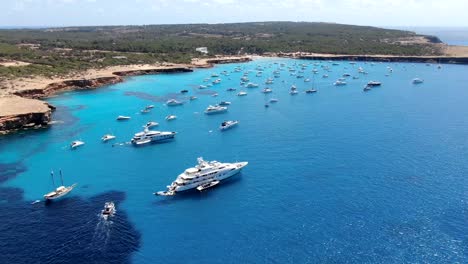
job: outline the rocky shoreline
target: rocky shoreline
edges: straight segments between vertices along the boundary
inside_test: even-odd
[[[76,90],[84,90],[95,89],[104,86],[119,83],[124,81],[124,77],[131,76],[166,73],[192,72],[194,68],[208,68],[221,63],[234,63],[251,61],[251,57],[224,57],[199,60],[195,63],[187,65],[170,65],[138,68],[130,67],[120,70],[96,74],[104,76],[74,79],[75,78],[56,81],[51,81],[45,84],[32,84],[25,88],[19,89],[15,89],[3,96],[0,96],[0,135],[8,134],[22,130],[45,128],[51,124],[51,113],[56,108],[39,99],[47,98],[62,92]],[[33,88],[27,88],[30,86],[37,86]]]

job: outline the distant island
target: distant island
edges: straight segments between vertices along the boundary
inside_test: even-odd
[[[50,112],[53,107],[44,107],[31,100],[47,97],[62,91],[77,89],[88,89],[123,81],[122,76],[181,71],[190,71],[195,67],[209,67],[215,63],[222,63],[248,61],[253,56],[276,56],[308,59],[345,60],[368,60],[428,62],[437,63],[468,63],[468,47],[463,47],[446,45],[436,36],[423,35],[408,31],[328,23],[294,22],[257,22],[251,23],[118,26],[73,27],[21,29],[0,29],[0,113],[0,134],[26,128],[45,127],[50,120]],[[17,115],[14,108],[18,108]]]

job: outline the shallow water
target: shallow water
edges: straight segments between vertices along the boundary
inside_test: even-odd
[[[53,118],[64,122],[47,130],[28,132],[0,138],[0,213],[2,236],[0,254],[7,262],[75,263],[86,254],[86,262],[179,263],[400,263],[404,262],[461,263],[468,261],[468,195],[468,147],[467,66],[445,65],[439,70],[435,65],[396,63],[358,63],[354,66],[345,61],[334,67],[331,63],[283,59],[260,59],[249,63],[221,65],[188,73],[131,77],[126,82],[95,90],[65,93],[49,100],[57,109]],[[194,165],[198,156],[226,162],[250,161],[242,173],[208,191],[183,193],[174,197],[155,197],[152,193],[163,189],[183,170]],[[167,143],[135,148],[129,145],[112,145],[127,141],[149,121],[160,122],[158,130],[177,131],[176,140]],[[30,204],[52,188],[49,172],[63,170],[65,184],[79,183],[77,188],[64,199],[46,206],[42,203]],[[271,86],[273,93],[266,95],[260,92],[264,82],[279,66],[276,61],[298,69],[301,62],[308,65],[304,74],[311,82],[291,76],[286,68]],[[243,71],[254,70],[259,64],[264,68],[263,77],[255,77],[255,70],[249,76],[250,80],[260,84],[260,88],[243,88],[248,96],[238,98],[240,73],[232,72],[239,65]],[[98,215],[106,200],[115,200],[118,211],[111,225],[103,226]],[[228,113],[208,116],[203,114],[205,107],[223,100],[232,101]],[[219,73],[226,70],[230,76],[221,75],[222,83],[203,90],[195,88],[214,72]],[[228,119],[241,121],[238,127],[221,133],[217,128],[221,122]],[[348,78],[346,86],[336,87],[331,84],[347,72],[361,79]],[[370,80],[381,80],[383,85],[366,93],[361,88]],[[168,107],[163,104],[169,97],[187,101],[182,107]],[[87,142],[82,148],[71,151],[67,145],[76,138]],[[111,131],[118,137],[114,142],[100,143],[101,136]],[[151,113],[143,115],[138,112],[150,103],[156,106]],[[292,97],[287,91],[295,83],[301,93]],[[321,64],[330,66],[329,78],[324,79]],[[125,122],[114,121],[118,115],[130,115],[132,119]],[[416,77],[426,80],[422,85],[412,85],[411,80]],[[264,107],[269,98],[279,98],[279,103]],[[179,119],[169,122],[163,120],[169,114],[176,114]],[[314,86],[320,91],[305,95],[304,90]],[[368,71],[368,75],[356,74],[359,65]],[[188,95],[178,94],[181,89],[189,89]],[[315,77],[310,71],[315,67],[320,71]],[[41,252],[33,262],[28,256]],[[189,101],[189,95],[196,95],[199,100]],[[393,67],[393,72],[387,76],[387,66]],[[229,87],[237,88],[237,92],[226,92]]]

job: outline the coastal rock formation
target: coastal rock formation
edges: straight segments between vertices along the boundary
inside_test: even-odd
[[[0,134],[5,134],[16,131],[26,129],[34,129],[47,127],[51,119],[51,113],[54,107],[42,101],[33,99],[29,99],[16,96],[12,96],[8,97],[4,97],[0,98]]]
[[[15,92],[14,94],[22,97],[38,99],[48,97],[57,93],[65,91],[74,90],[79,90],[94,89],[101,86],[118,83],[124,80],[119,76],[110,76],[108,77],[104,77],[89,79],[67,80],[60,82],[52,83],[48,85],[44,88],[38,88],[22,90]]]

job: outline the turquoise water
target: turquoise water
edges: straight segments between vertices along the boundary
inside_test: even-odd
[[[462,263],[468,260],[467,196],[468,192],[468,106],[467,66],[445,65],[439,70],[434,65],[397,63],[378,63],[373,66],[364,62],[353,65],[343,61],[336,67],[332,63],[283,59],[260,59],[249,63],[221,65],[188,73],[131,77],[126,82],[91,91],[66,93],[49,100],[57,109],[53,118],[63,122],[47,130],[23,133],[0,138],[0,213],[2,238],[0,253],[8,262],[31,263],[30,254],[39,256],[31,262],[51,263],[104,262],[160,263],[401,263],[405,262]],[[249,165],[238,175],[206,192],[190,192],[170,197],[155,197],[152,193],[163,189],[183,170],[194,165],[198,156],[225,162],[248,161]],[[160,122],[158,130],[179,132],[174,141],[142,147],[112,144],[128,141],[148,121]],[[66,184],[78,183],[77,188],[64,199],[47,205],[43,203],[30,204],[52,188],[49,172],[63,170]],[[299,69],[301,63],[309,64],[303,75],[313,81],[306,83],[284,70],[271,86],[273,93],[266,95],[260,92],[266,79],[279,67],[278,62]],[[239,65],[244,71],[253,70],[259,65],[265,68],[263,77],[255,77],[255,70],[249,76],[251,81],[261,84],[259,88],[243,89],[249,94],[238,98],[240,73],[231,72]],[[110,223],[105,223],[97,216],[107,200],[116,201],[117,213]],[[206,107],[222,100],[233,102],[227,113],[207,116],[202,113]],[[221,75],[222,83],[201,91],[197,88],[211,73],[230,72],[229,76]],[[239,126],[221,133],[217,129],[222,120],[240,120]],[[335,80],[348,72],[361,78],[356,80],[348,78],[348,86],[332,86]],[[380,80],[384,85],[365,93],[361,88],[370,80]],[[168,107],[163,104],[169,97],[187,101],[182,107]],[[113,143],[101,143],[100,137],[110,131],[118,137]],[[87,144],[72,152],[67,145],[78,138]],[[156,106],[151,113],[143,115],[138,112],[150,103]],[[133,118],[126,122],[115,122],[117,115],[128,115]],[[330,66],[329,78],[324,79],[321,64]],[[301,93],[292,97],[288,92],[293,83]],[[412,85],[411,80],[416,77],[426,80],[422,85]],[[179,119],[169,122],[163,120],[169,114],[176,114]],[[279,99],[278,103],[263,107],[270,97]],[[303,93],[313,85],[319,90],[314,94]],[[368,71],[368,75],[357,75],[359,65]],[[314,78],[311,70],[315,67],[320,71]],[[393,73],[386,77],[388,66],[393,68]],[[189,89],[188,95],[179,94],[182,89]],[[198,100],[188,101],[190,95],[198,96]],[[229,87],[237,88],[237,92],[226,92]]]

